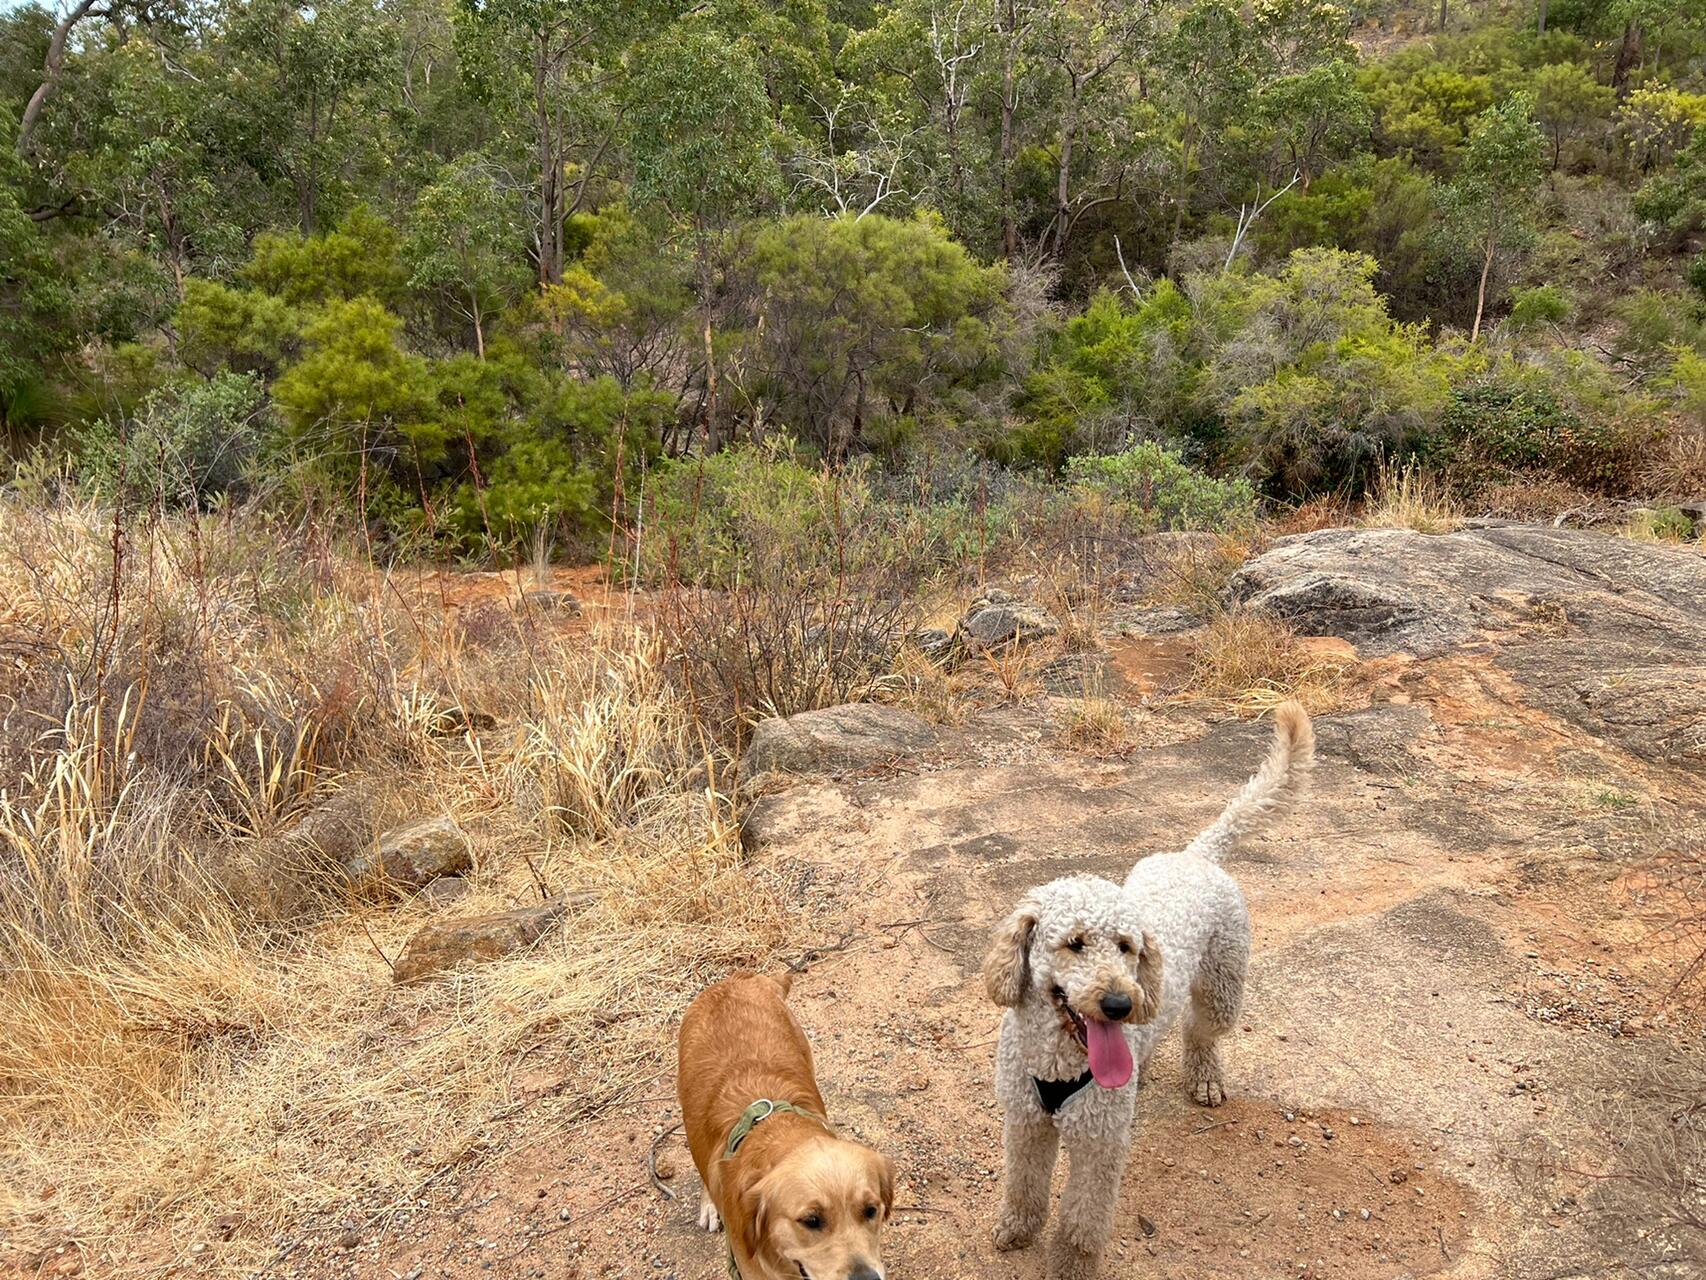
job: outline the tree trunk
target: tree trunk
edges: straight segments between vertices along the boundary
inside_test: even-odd
[[[1439,19],[1439,30],[1442,34],[1446,29],[1448,18],[1448,0],[1440,0]]]
[[[477,359],[483,361],[485,357],[485,351],[483,335],[483,320],[477,290],[470,289],[471,310],[476,348]]]
[[[96,9],[97,0],[81,0],[54,29],[44,63],[43,79],[31,96],[20,119],[15,142],[18,155],[28,154],[30,140],[47,100],[56,89],[61,78],[65,53],[70,33],[76,24],[89,15],[110,16],[111,10],[106,8]]]
[[[1194,127],[1192,123],[1188,122],[1181,138],[1181,155],[1178,187],[1175,196],[1175,213],[1172,231],[1171,243],[1176,245],[1180,239],[1189,178],[1189,158]]]
[[[1019,43],[1018,33],[1015,29],[1016,17],[1014,4],[1009,3],[1007,41],[1004,57],[999,152],[999,180],[1003,253],[1010,261],[1018,255],[1018,236],[1013,205],[1012,176],[1016,82],[1016,67]]]
[[[1471,341],[1472,345],[1477,342],[1484,312],[1487,285],[1495,253],[1494,246],[1490,244],[1485,248],[1483,269],[1480,275],[1475,316],[1472,328]]]
[[[1549,0],[1539,0],[1537,34],[1544,35],[1546,31],[1549,7]]]
[[[1640,63],[1642,56],[1642,32],[1638,24],[1629,21],[1625,27],[1612,78],[1612,86],[1619,101],[1627,96],[1629,89],[1628,82],[1631,71]]]
[[[1074,75],[1063,111],[1061,126],[1060,150],[1057,177],[1056,207],[1053,242],[1053,256],[1058,261],[1063,254],[1069,220],[1070,168],[1075,137],[1080,88]]]

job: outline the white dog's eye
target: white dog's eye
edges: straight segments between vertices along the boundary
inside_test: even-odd
[[[1122,938],[1119,942],[1119,950],[1124,954],[1131,954],[1134,948],[1130,940]]]
[[[1081,953],[1085,947],[1085,940],[1081,937],[1074,937],[1066,943],[1067,949],[1075,953]]]

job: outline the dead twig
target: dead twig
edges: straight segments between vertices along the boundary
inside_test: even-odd
[[[665,1139],[681,1129],[682,1123],[678,1122],[656,1135],[649,1149],[647,1162],[648,1174],[654,1187],[666,1198],[673,1201],[678,1198],[672,1189],[664,1185],[657,1172],[656,1161],[658,1148]]]

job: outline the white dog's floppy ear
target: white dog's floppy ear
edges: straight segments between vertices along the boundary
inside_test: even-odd
[[[1163,961],[1161,951],[1153,934],[1146,931],[1142,934],[1137,967],[1137,980],[1140,998],[1131,1020],[1135,1023],[1147,1023],[1154,1020],[1161,1008]]]
[[[983,974],[988,998],[998,1006],[1011,1007],[1020,1004],[1030,983],[1028,953],[1032,935],[1040,916],[1034,902],[1027,899],[995,930],[984,964]]]

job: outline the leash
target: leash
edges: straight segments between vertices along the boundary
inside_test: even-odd
[[[731,1130],[723,1159],[731,1159],[758,1124],[776,1113],[795,1114],[825,1124],[824,1118],[814,1112],[783,1100],[759,1099],[745,1109]],[[730,1243],[726,1259],[726,1270],[729,1280],[743,1280]]]

